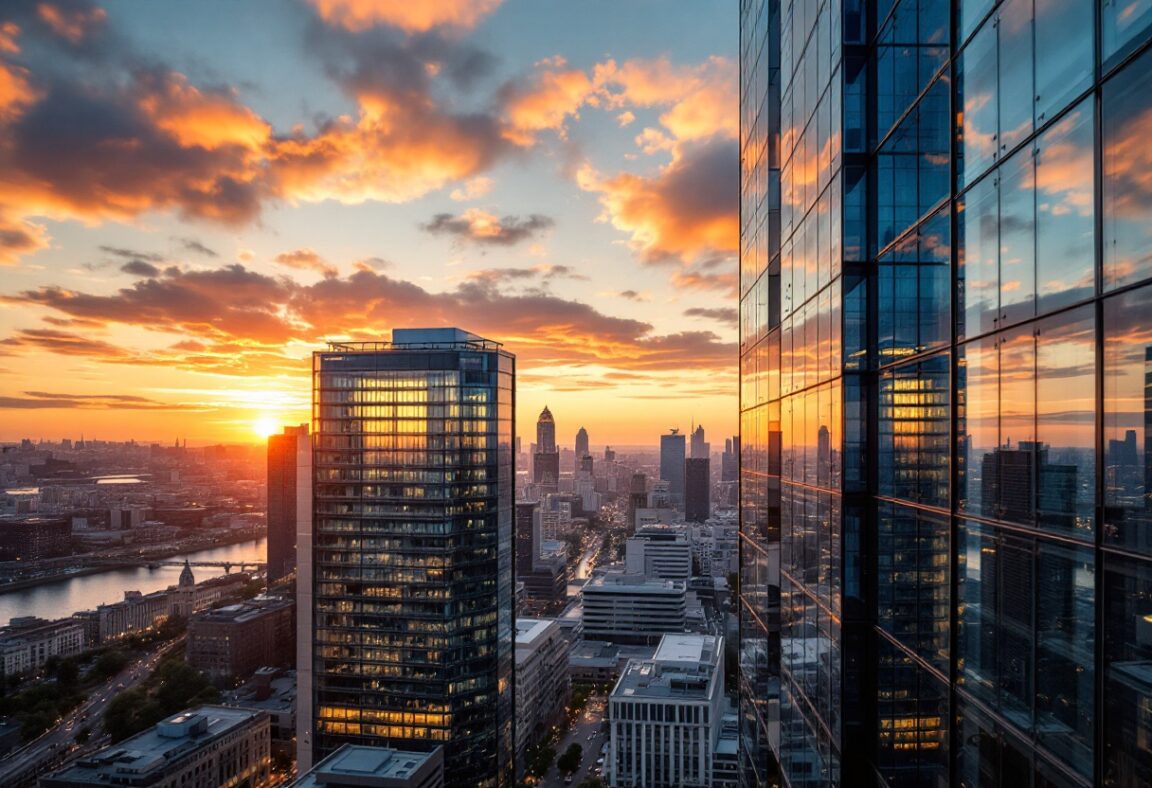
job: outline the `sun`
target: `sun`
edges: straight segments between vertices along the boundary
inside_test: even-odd
[[[265,415],[257,419],[252,425],[253,432],[264,440],[279,432],[281,426],[277,420],[270,416]]]

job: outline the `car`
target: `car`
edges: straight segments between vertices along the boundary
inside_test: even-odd
[[[567,784],[571,784],[573,781],[573,775],[570,774],[565,777],[564,783]]]

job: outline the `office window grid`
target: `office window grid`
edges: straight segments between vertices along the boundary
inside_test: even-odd
[[[766,784],[777,767],[786,786],[857,784],[863,774],[884,785],[1126,785],[1152,782],[1147,742],[1152,736],[1152,584],[1152,332],[1146,325],[1152,302],[1152,159],[1146,142],[1152,130],[1152,4],[1085,0],[889,0],[867,5],[855,0],[741,2],[741,655],[742,770],[746,785]]]

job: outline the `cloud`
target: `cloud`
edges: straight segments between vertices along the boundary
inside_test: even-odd
[[[309,0],[325,22],[356,32],[363,31],[377,25],[387,25],[412,33],[425,32],[438,27],[452,27],[466,30],[474,27],[501,4],[501,0]]]
[[[563,265],[541,264],[536,266],[520,268],[512,267],[484,269],[472,272],[468,276],[469,280],[490,285],[502,285],[516,281],[537,280],[545,284],[555,279],[588,280],[587,276],[577,273],[569,266]]]
[[[436,214],[430,222],[421,225],[422,230],[434,235],[447,236],[482,245],[511,246],[534,237],[554,226],[554,220],[544,215],[532,214],[527,217],[505,216],[501,218],[479,209],[469,209],[459,216],[447,213]]]
[[[327,277],[337,275],[337,269],[313,250],[308,248],[302,248],[290,252],[278,254],[274,259],[275,262],[293,269],[317,272]]]
[[[736,308],[726,307],[724,308],[690,308],[684,311],[684,315],[688,317],[695,317],[709,319],[734,326],[738,324],[738,311]]]
[[[648,296],[635,290],[629,289],[616,293],[616,295],[624,299],[636,302],[645,302],[649,300]]]
[[[158,278],[140,280],[107,296],[49,286],[0,297],[0,303],[47,308],[62,317],[108,325],[129,325],[180,338],[163,350],[131,352],[91,337],[50,329],[25,330],[0,343],[0,349],[25,353],[44,350],[114,362],[131,361],[236,375],[301,372],[302,362],[288,352],[300,343],[316,344],[326,337],[382,338],[390,328],[435,324],[458,324],[506,343],[522,360],[539,365],[595,364],[621,371],[651,372],[695,368],[728,370],[733,361],[736,346],[707,331],[658,336],[648,322],[608,315],[589,305],[537,289],[513,292],[496,284],[509,277],[530,283],[533,277],[572,276],[576,273],[563,266],[533,268],[522,274],[506,271],[461,282],[454,290],[437,293],[378,272],[363,270],[302,285],[287,277],[269,277],[234,264],[207,271],[164,270]]]
[[[150,263],[140,260],[132,260],[121,266],[120,270],[125,273],[141,277],[153,278],[159,276],[161,272],[160,269]]]
[[[132,395],[110,394],[82,395],[34,391],[27,391],[21,396],[0,396],[0,409],[68,409],[91,410],[167,410],[175,411],[203,409],[193,405],[167,403],[144,397]]]
[[[48,247],[49,241],[46,228],[42,225],[23,220],[12,220],[6,217],[0,205],[0,265],[16,265],[23,256]]]
[[[98,248],[107,254],[129,260],[142,260],[155,263],[164,261],[164,257],[157,253],[143,252],[124,247],[118,247],[106,245],[102,245]]]
[[[568,68],[564,58],[558,56],[537,63],[537,70],[525,81],[508,83],[502,91],[504,109],[515,131],[514,140],[520,145],[531,145],[538,131],[555,130],[563,139],[566,135],[566,123],[569,117],[578,117],[578,110],[588,102],[595,102],[599,89],[595,72],[591,76],[580,69]]]
[[[204,256],[215,258],[219,256],[216,251],[208,247],[198,240],[191,238],[176,238],[186,250],[198,253]]]
[[[732,141],[721,139],[686,148],[681,156],[650,177],[626,173],[605,178],[586,164],[577,175],[581,189],[597,193],[604,211],[600,219],[629,234],[631,247],[647,263],[678,261],[685,263],[715,260],[734,256],[738,250],[739,226],[739,163],[737,146]]]
[[[64,2],[52,2],[41,0],[35,7],[40,20],[56,35],[74,45],[82,42],[105,23],[107,16],[105,10],[90,3],[71,0]]]
[[[491,178],[483,176],[479,176],[466,180],[463,186],[455,189],[449,194],[451,200],[463,202],[473,200],[488,194],[492,189],[494,182]]]

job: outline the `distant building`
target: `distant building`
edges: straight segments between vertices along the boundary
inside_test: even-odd
[[[10,625],[0,629],[0,665],[4,676],[19,675],[39,671],[51,657],[69,657],[83,652],[87,645],[84,623],[70,619],[51,622],[34,617],[12,618]]]
[[[430,752],[416,752],[395,750],[390,748],[345,744],[290,784],[292,788],[444,788],[444,748],[439,746]]]
[[[267,576],[270,583],[294,571],[296,566],[296,529],[298,508],[310,506],[311,499],[310,458],[311,445],[308,424],[285,428],[282,434],[269,437],[267,448]]]
[[[713,768],[716,747],[720,739],[721,721],[726,704],[723,692],[724,670],[723,638],[707,635],[668,635],[663,637],[653,659],[630,662],[613,689],[609,699],[611,734],[611,758],[605,773],[608,785],[613,787],[640,786],[647,788],[715,787]]]
[[[294,758],[296,727],[296,671],[284,671],[269,667],[258,669],[251,679],[240,687],[226,693],[221,705],[265,712],[269,715],[271,747],[273,753]]]
[[[643,473],[634,473],[631,478],[629,486],[627,509],[627,527],[632,529],[636,528],[636,510],[648,507],[647,479]]]
[[[711,512],[710,497],[710,460],[706,458],[689,458],[685,464],[685,519],[694,522],[703,522],[709,518]]]
[[[516,622],[516,704],[517,758],[521,763],[526,749],[537,741],[565,711],[569,695],[568,658],[568,644],[557,621],[542,619],[518,618]]]
[[[705,459],[710,457],[710,444],[706,441],[704,429],[702,425],[698,425],[691,434],[688,459]]]
[[[189,562],[186,560],[185,565],[181,572],[177,586],[170,586],[168,590],[169,607],[170,615],[186,619],[195,613],[204,610],[239,594],[251,579],[247,573],[232,573],[197,583]]]
[[[625,548],[625,560],[626,572],[631,575],[641,575],[649,579],[674,579],[685,580],[692,576],[692,549],[685,530],[664,525],[637,528],[636,535],[627,540]]]
[[[674,506],[679,507],[683,506],[684,487],[685,451],[685,436],[674,429],[668,434],[661,436],[660,457],[660,477],[669,483],[669,492]]]
[[[196,614],[187,623],[187,663],[211,678],[246,678],[262,667],[291,667],[295,662],[295,602],[274,597],[243,602]]]
[[[541,554],[542,534],[542,512],[537,502],[518,502],[516,508],[516,579],[524,584],[524,594],[526,598],[547,608],[562,606],[567,597],[567,563],[563,556],[545,556]]]
[[[574,447],[577,463],[584,457],[590,455],[589,442],[589,435],[585,428],[581,426],[576,435],[574,443]]]
[[[121,602],[97,606],[95,613],[97,622],[96,638],[91,640],[91,644],[101,643],[151,629],[166,619],[171,611],[168,591],[160,591],[145,595],[138,591],[126,591]]]
[[[41,788],[81,788],[94,785],[145,786],[188,788],[215,786],[222,788],[244,788],[267,785],[270,778],[270,734],[268,717],[264,712],[218,706],[201,706],[170,717],[147,730],[77,761],[67,767],[40,779]]]
[[[687,617],[687,583],[682,580],[650,580],[638,575],[607,574],[594,577],[585,584],[582,591],[583,609],[582,631],[584,638],[591,640],[607,640],[623,643],[655,643],[663,634],[685,632]]]
[[[71,554],[71,519],[40,516],[0,516],[0,561],[33,561]]]
[[[725,440],[725,449],[721,459],[721,482],[733,482],[738,480],[739,470],[739,437],[736,436]]]

